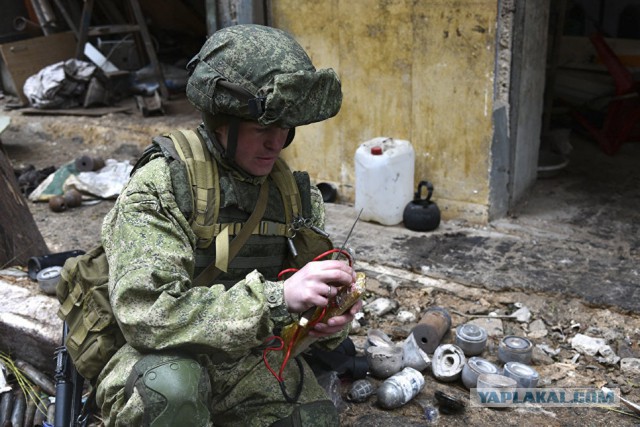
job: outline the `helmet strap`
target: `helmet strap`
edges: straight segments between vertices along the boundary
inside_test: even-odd
[[[227,146],[224,155],[225,157],[230,163],[235,164],[235,156],[237,147],[239,130],[240,120],[236,117],[232,117],[228,125],[227,142]]]
[[[290,128],[288,133],[286,141],[284,145],[284,149],[285,148],[289,145],[290,145],[293,140],[295,136],[295,128]]]

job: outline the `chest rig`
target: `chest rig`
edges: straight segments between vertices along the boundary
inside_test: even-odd
[[[168,159],[172,178],[172,184],[179,208],[188,219],[197,238],[194,277],[198,278],[204,270],[209,270],[215,265],[215,274],[207,276],[207,283],[198,284],[222,283],[228,288],[256,268],[268,280],[277,280],[278,272],[290,265],[302,266],[322,251],[333,247],[327,236],[315,232],[310,225],[311,211],[310,179],[306,172],[292,172],[283,160],[278,159],[271,173],[266,177],[268,188],[263,214],[253,229],[242,231],[251,215],[258,208],[260,185],[234,178],[233,172],[219,166],[208,150],[205,140],[198,130],[180,130],[153,139],[153,143],[143,154],[138,164],[143,164],[152,158],[161,155]],[[245,233],[241,246],[233,250],[234,240]],[[311,234],[314,245],[307,244]]]

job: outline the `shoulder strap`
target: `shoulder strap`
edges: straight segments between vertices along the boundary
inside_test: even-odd
[[[291,224],[293,219],[298,217],[301,215],[302,207],[301,199],[297,184],[293,174],[289,167],[284,160],[278,158],[272,171],[271,176],[280,191],[285,207],[285,218],[287,224]]]
[[[220,208],[220,189],[217,163],[210,155],[204,140],[197,130],[178,130],[165,135],[171,139],[178,157],[185,163],[193,195],[193,216],[191,226],[198,239],[197,248],[207,248],[216,239],[216,260],[203,271],[194,281],[196,286],[209,284],[222,272],[226,270],[230,261],[236,256],[251,234],[274,234],[273,227],[261,220],[268,202],[268,179],[263,183],[254,212],[244,224],[218,224],[218,216]],[[302,214],[302,203],[297,183],[292,172],[284,160],[278,159],[270,175],[277,187],[282,197],[285,209],[285,228],[275,234],[287,235],[287,225]],[[233,234],[237,235],[229,244],[229,239]],[[237,225],[242,225],[238,231]]]
[[[229,243],[229,227],[225,227],[222,231],[216,238],[216,261],[212,263],[194,279],[194,286],[204,286],[212,282],[221,272],[226,271],[229,263],[238,253],[240,249],[246,242],[254,230],[258,225],[265,211],[267,205],[269,189],[268,180],[265,180],[261,187],[255,209],[236,237]]]
[[[178,130],[166,135],[173,141],[176,150],[181,160],[185,162],[193,192],[193,210],[194,214],[191,226],[198,239],[197,244],[198,248],[207,247],[212,243],[214,236],[214,226],[217,222],[220,203],[219,177],[216,163],[209,154],[205,142],[199,133],[194,130]],[[214,203],[210,204],[211,199]]]

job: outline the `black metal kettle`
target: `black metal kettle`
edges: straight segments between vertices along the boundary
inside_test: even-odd
[[[433,184],[427,181],[421,181],[418,186],[414,196],[414,200],[408,203],[403,212],[403,218],[404,226],[409,229],[415,231],[430,231],[435,229],[439,226],[441,218],[438,206],[430,200],[433,193]],[[422,193],[424,187],[427,191],[426,198],[422,199]]]

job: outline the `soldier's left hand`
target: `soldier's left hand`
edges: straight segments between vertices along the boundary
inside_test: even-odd
[[[360,310],[362,306],[362,301],[358,300],[348,311],[341,315],[332,317],[326,321],[327,323],[320,322],[315,325],[313,329],[309,331],[309,335],[316,337],[325,337],[339,332],[352,322],[355,316]]]

